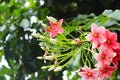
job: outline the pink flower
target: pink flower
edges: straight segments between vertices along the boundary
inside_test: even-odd
[[[117,56],[115,55],[117,54],[112,51],[113,50],[108,50],[105,46],[101,45],[100,48],[100,52],[98,54],[94,54],[94,58],[96,59],[98,63],[96,65],[97,67],[101,67],[102,65],[107,64],[109,65],[112,61],[113,57]]]
[[[117,55],[113,58],[112,62],[116,67],[118,64],[118,60],[120,60],[120,45],[119,43],[119,48],[114,50],[113,50],[116,54]]]
[[[91,42],[92,42],[92,50],[97,47],[99,46],[97,45],[104,43],[106,40],[105,36],[104,38],[105,28],[103,27],[98,27],[94,22],[91,26],[91,33],[86,36],[86,39]]]
[[[105,77],[110,78],[112,74],[116,69],[116,67],[113,67],[106,64],[105,64],[99,69],[100,75],[99,76],[101,80],[105,79],[103,78]]]
[[[58,34],[61,33],[65,32],[64,31],[62,27],[62,25],[63,19],[61,19],[57,22],[53,22],[55,21],[50,20],[50,26],[45,29],[45,32],[50,33],[50,37],[53,38]]]
[[[103,43],[103,45],[110,49],[115,49],[119,48],[119,45],[117,41],[117,34],[109,31],[109,30],[106,29],[105,34],[105,38],[107,39],[106,42]]]
[[[82,69],[81,67],[79,74],[78,72],[79,75],[84,77],[84,80],[99,80],[98,75],[98,70],[96,69],[91,69],[86,66],[85,65]]]

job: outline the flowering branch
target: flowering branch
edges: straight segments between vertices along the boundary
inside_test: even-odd
[[[42,23],[42,25],[45,29],[45,32],[41,34],[39,33],[31,34],[35,37],[40,41],[40,44],[39,44],[42,49],[45,50],[45,54],[43,56],[39,56],[36,58],[41,59],[48,60],[54,63],[48,66],[43,66],[42,69],[48,69],[48,71],[52,71],[53,69],[56,73],[56,71],[60,71],[65,67],[71,63],[79,54],[81,58],[81,63],[82,61],[80,69],[78,73],[81,76],[83,76],[84,80],[103,80],[105,77],[110,78],[113,72],[116,71],[118,64],[118,60],[120,60],[120,43],[118,43],[117,38],[117,34],[114,32],[112,32],[104,27],[105,26],[98,26],[97,24],[93,23],[91,25],[91,32],[88,32],[82,29],[84,27],[72,27],[74,28],[73,31],[74,32],[78,33],[77,36],[71,33],[71,31],[69,31],[70,27],[64,26],[64,27],[62,26],[63,20],[64,19],[61,19],[57,21],[55,18],[51,17],[47,17],[50,23],[51,24],[47,26],[46,24]],[[93,64],[95,65],[92,65]]]

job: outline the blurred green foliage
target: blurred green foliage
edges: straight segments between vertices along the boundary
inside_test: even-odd
[[[111,9],[115,10],[120,8],[120,4],[119,6],[120,1],[118,0],[68,0],[58,0],[60,1],[54,0],[0,0],[0,60],[1,62],[3,55],[8,63],[9,67],[7,67],[3,65],[0,69],[0,80],[6,80],[5,75],[6,75],[10,76],[10,80],[23,80],[30,75],[31,75],[30,79],[27,80],[48,80],[48,79],[50,75],[51,80],[62,80],[62,72],[59,73],[49,72],[40,68],[45,64],[44,61],[40,61],[36,59],[36,57],[44,54],[44,51],[39,47],[37,39],[32,37],[31,34],[33,32],[40,32],[44,31],[40,24],[42,20],[43,21],[47,23],[45,18],[47,15],[52,16],[58,18],[64,18],[66,22],[63,24],[77,25],[81,26],[84,25],[84,30],[89,29],[90,24],[93,22],[98,22],[100,26],[101,25],[104,25],[110,29],[113,30],[117,30],[118,34],[120,30],[120,11],[118,10],[117,10],[113,12],[112,10],[104,12],[101,16],[100,14],[106,9]],[[71,80],[77,80],[76,76]],[[68,77],[71,73],[70,70],[67,71],[69,72]],[[51,62],[47,62],[48,65]],[[79,15],[81,14],[86,14],[84,15]],[[72,33],[72,27],[71,29],[70,27],[71,31]],[[94,13],[95,14],[90,14],[90,13]],[[95,16],[98,15],[100,15],[99,16]]]

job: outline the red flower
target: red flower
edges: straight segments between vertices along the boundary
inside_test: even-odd
[[[44,30],[48,33],[50,33],[50,37],[53,38],[58,34],[61,33],[65,32],[64,31],[62,27],[62,25],[63,19],[61,19],[57,22],[53,22],[55,21],[50,20],[50,26]]]
[[[91,69],[86,66],[85,65],[82,69],[81,67],[79,74],[78,72],[79,75],[84,77],[84,80],[99,80],[98,75],[98,70],[96,69]]]
[[[101,67],[102,65],[107,64],[109,65],[112,61],[113,57],[117,56],[115,55],[117,54],[112,51],[113,50],[108,50],[105,46],[101,45],[100,48],[100,52],[98,54],[94,54],[94,56],[98,63],[96,65],[97,67]]]
[[[115,49],[119,48],[119,43],[117,41],[117,34],[109,31],[109,30],[106,29],[105,34],[105,38],[107,39],[106,42],[103,43],[103,45],[110,49]]]
[[[87,35],[86,40],[87,38],[87,40],[92,42],[92,49],[96,48],[97,46],[98,48],[98,45],[103,43],[107,40],[106,39],[103,34],[105,33],[105,28],[103,27],[98,27],[94,22],[91,27],[91,33]]]
[[[119,43],[119,48],[114,50],[113,50],[116,54],[116,55],[113,59],[112,63],[116,66],[118,65],[118,60],[120,60],[120,45]]]
[[[100,75],[99,76],[101,80],[105,79],[103,78],[105,77],[110,78],[112,74],[116,69],[116,67],[110,66],[106,64],[102,65],[103,66],[99,69]]]

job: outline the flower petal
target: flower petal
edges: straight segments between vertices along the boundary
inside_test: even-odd
[[[90,41],[92,40],[92,33],[91,33],[87,35],[86,38],[89,42]]]
[[[55,22],[52,20],[50,20],[50,25],[55,25]]]
[[[60,26],[62,26],[63,20],[64,19],[60,19],[58,22]]]
[[[63,33],[64,31],[64,29],[60,27],[60,28],[57,29],[58,34],[59,33]]]
[[[50,33],[50,37],[53,38],[57,35],[57,31],[54,31]]]
[[[105,32],[105,28],[103,27],[98,27],[97,29],[97,33],[104,34]]]
[[[91,27],[91,31],[92,33],[96,33],[98,27],[97,24],[93,23],[92,23]]]
[[[97,48],[98,44],[98,41],[94,40],[92,43],[92,50],[96,48]]]

